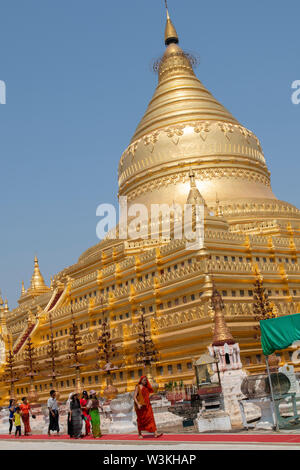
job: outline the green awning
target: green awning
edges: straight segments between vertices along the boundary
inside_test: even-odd
[[[275,350],[279,350],[284,349],[288,347],[295,341],[300,340],[300,315],[298,312],[297,314],[289,315],[260,321],[261,339],[262,349],[265,356],[272,354]]]

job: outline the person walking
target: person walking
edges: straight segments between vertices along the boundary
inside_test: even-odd
[[[20,406],[21,415],[24,427],[24,436],[29,435],[31,434],[30,421],[30,413],[33,417],[31,410],[30,404],[28,402],[27,397],[23,397],[22,399],[22,403]]]
[[[90,398],[87,405],[91,419],[92,427],[92,433],[94,438],[99,438],[102,436],[100,426],[100,418],[99,409],[100,407],[103,412],[103,410],[98,399],[96,395],[96,391],[92,390],[90,392]]]
[[[66,404],[67,413],[67,434],[71,437],[69,438],[73,438],[73,432],[71,418],[71,408],[70,410],[72,395],[73,397],[73,392],[69,394],[69,397]]]
[[[89,411],[87,407],[88,401],[89,399],[87,391],[83,391],[81,401],[80,399],[81,410],[82,408],[82,413],[85,424],[85,436],[87,436],[90,434],[91,424],[91,417],[89,413]]]
[[[51,431],[57,431],[57,435],[59,435],[60,428],[59,427],[59,409],[58,404],[56,398],[56,391],[51,389],[50,393],[50,397],[48,400],[47,404],[49,412],[49,420],[48,435],[51,436]]]
[[[13,426],[14,412],[15,414],[16,409],[15,405],[15,401],[14,399],[10,399],[9,404],[9,408],[8,406],[9,412],[9,434],[11,435],[12,430]]]
[[[82,413],[78,394],[77,392],[73,392],[70,403],[70,411],[69,420],[71,421],[72,429],[72,434],[75,439],[77,439],[81,437],[82,423]]]
[[[135,409],[137,417],[137,422],[139,438],[143,439],[142,431],[147,431],[154,434],[155,439],[163,435],[162,433],[158,433],[157,430],[153,412],[152,407],[150,401],[150,394],[154,392],[146,376],[142,376],[139,381],[135,389],[134,396],[134,401]]]
[[[15,426],[15,437],[19,436],[17,435],[21,436],[21,412],[20,407],[16,407],[13,417],[13,419]]]

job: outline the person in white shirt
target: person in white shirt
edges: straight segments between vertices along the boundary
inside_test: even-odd
[[[51,389],[50,393],[50,397],[48,400],[47,404],[49,411],[49,422],[48,433],[49,437],[51,435],[50,431],[57,431],[57,435],[59,435],[59,409],[58,404],[56,398],[56,391]]]

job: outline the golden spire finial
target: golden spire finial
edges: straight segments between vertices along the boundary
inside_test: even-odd
[[[4,304],[1,291],[0,289],[0,306],[3,306]]]
[[[167,15],[167,19],[170,19],[169,13],[168,9],[167,0],[165,0],[165,6]]]
[[[191,169],[193,168],[190,168],[189,173],[190,182],[190,186],[191,188],[195,188],[196,187],[195,178],[195,174],[193,170]]]
[[[190,190],[187,199],[187,204],[198,205],[203,205],[204,207],[204,215],[206,216],[209,214],[207,206],[205,201],[203,197],[197,187],[195,180],[195,175],[194,171],[190,168],[189,172],[190,184]]]
[[[9,312],[8,301],[6,297],[5,302],[4,312],[7,312],[5,313]]]
[[[37,256],[35,256],[34,261],[34,272],[32,277],[31,280],[30,290],[32,291],[36,291],[48,289],[41,274],[39,267],[38,259]]]
[[[197,221],[199,222],[201,216],[201,212],[199,212],[199,208],[203,207],[204,211],[203,215],[205,219],[209,216],[208,208],[204,199],[197,187],[195,180],[195,175],[194,171],[190,168],[189,174],[190,182],[190,190],[187,199],[186,204],[191,205],[192,207],[192,230],[195,230],[195,225]]]
[[[25,295],[26,291],[25,290],[24,281],[22,281],[21,295]]]
[[[219,205],[220,203],[220,201],[219,201],[217,193],[216,194],[216,216],[223,216],[222,210],[221,210]]]
[[[167,17],[167,21],[165,31],[165,45],[167,46],[172,43],[173,43],[177,44],[179,41],[177,33],[175,28],[170,18],[169,12],[168,9],[167,0],[165,0],[165,4]]]
[[[212,346],[222,346],[226,343],[228,344],[232,344],[236,343],[226,323],[224,313],[224,305],[223,300],[221,295],[217,289],[215,284],[213,282],[213,290],[211,299],[212,307],[215,313],[214,318],[214,332]]]

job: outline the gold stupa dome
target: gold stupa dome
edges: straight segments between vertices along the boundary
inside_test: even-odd
[[[195,75],[190,57],[180,48],[176,30],[167,13],[167,22],[165,36],[166,49],[158,67],[158,85],[143,117],[138,125],[130,144],[123,154],[119,164],[119,196],[127,196],[129,204],[140,203],[147,205],[165,203],[171,205],[173,201],[180,204],[186,203],[189,187],[189,169],[193,168],[197,187],[211,210],[216,206],[216,194],[223,213],[236,223],[243,219],[244,224],[250,221],[267,201],[278,206],[278,211],[284,214],[288,205],[291,209],[289,215],[294,211],[297,219],[300,212],[291,205],[277,201],[271,189],[270,176],[259,140],[252,132],[239,123],[223,105],[218,102]],[[243,209],[248,205],[255,206],[255,210],[251,209],[251,215],[243,217],[235,207],[238,203]],[[275,208],[271,214],[274,219]]]

